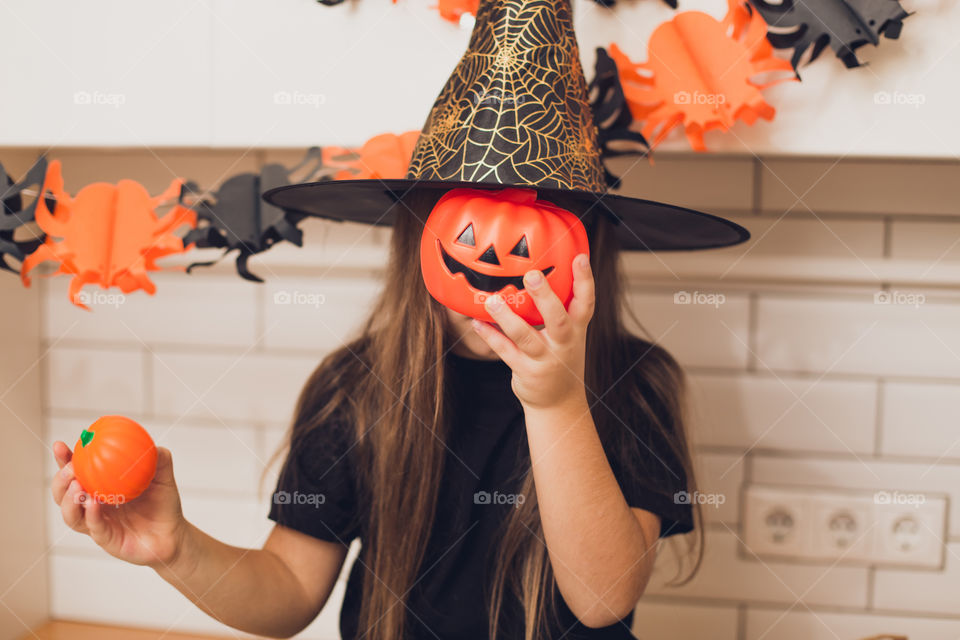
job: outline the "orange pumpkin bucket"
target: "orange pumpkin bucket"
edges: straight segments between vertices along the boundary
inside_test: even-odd
[[[522,278],[527,271],[538,269],[566,307],[571,300],[573,283],[572,260],[580,253],[589,253],[587,232],[576,215],[538,197],[534,189],[508,188],[498,191],[458,188],[448,192],[439,200],[426,221],[421,241],[421,270],[427,290],[440,303],[462,314],[485,321],[493,321],[483,305],[489,295],[499,294],[511,309],[532,325],[542,324],[543,320],[532,299],[525,290]]]

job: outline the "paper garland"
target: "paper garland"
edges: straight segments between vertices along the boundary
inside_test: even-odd
[[[249,258],[285,241],[301,247],[303,235],[298,226],[305,216],[284,211],[263,201],[260,194],[271,188],[291,184],[296,173],[302,181],[357,178],[402,178],[406,172],[419,131],[396,134],[381,134],[357,149],[338,147],[308,149],[302,161],[290,168],[275,163],[266,165],[259,173],[242,173],[229,178],[208,198],[190,198],[186,195],[197,190],[196,184],[176,178],[162,194],[151,198],[144,187],[133,180],[121,180],[117,185],[100,182],[84,186],[74,197],[65,191],[60,161],[40,159],[20,182],[14,183],[0,165],[0,178],[8,184],[0,199],[5,204],[0,222],[0,266],[16,274],[17,270],[3,261],[6,255],[22,262],[20,276],[25,287],[31,284],[30,273],[43,262],[54,261],[58,269],[50,275],[70,275],[69,299],[77,306],[89,310],[83,286],[94,283],[105,289],[115,287],[126,293],[141,289],[152,295],[157,289],[146,273],[159,270],[156,259],[196,248],[219,248],[225,250],[218,260],[192,263],[185,271],[214,264],[235,250],[237,273],[246,280],[263,282],[246,267]],[[17,230],[34,223],[46,236],[36,241],[13,241]],[[155,208],[174,199],[174,208],[161,218],[156,215]],[[24,208],[21,194],[31,189],[36,198]],[[183,225],[191,228],[182,238],[172,233]]]

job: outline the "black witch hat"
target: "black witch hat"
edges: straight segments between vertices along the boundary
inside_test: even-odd
[[[299,214],[388,226],[411,194],[428,191],[438,195],[458,187],[501,189],[505,186],[534,187],[540,197],[581,216],[606,215],[616,222],[622,248],[637,250],[700,249],[738,244],[750,238],[748,230],[723,218],[663,203],[608,194],[598,144],[598,132],[588,100],[587,88],[572,22],[570,0],[481,0],[468,48],[437,99],[422,130],[405,179],[332,180],[284,186],[267,191],[263,197],[273,205]]]

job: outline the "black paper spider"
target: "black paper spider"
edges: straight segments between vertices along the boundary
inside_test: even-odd
[[[588,94],[595,124],[598,128],[598,142],[602,159],[626,155],[649,155],[649,143],[641,133],[630,128],[634,120],[627,104],[615,62],[603,48],[597,48],[596,53],[595,74],[588,87]],[[604,165],[605,181],[611,189],[619,188],[620,178],[611,173]]]
[[[0,269],[16,273],[20,272],[6,262],[8,256],[22,262],[25,257],[37,249],[44,242],[44,233],[29,240],[15,240],[14,236],[19,228],[34,221],[35,210],[43,185],[47,165],[45,157],[41,157],[31,168],[20,182],[14,182],[0,163],[0,200],[2,207],[0,214]],[[37,196],[24,208],[22,193],[32,186]]]
[[[899,38],[903,20],[910,15],[900,4],[899,0],[787,0],[774,4],[766,0],[749,0],[769,25],[768,40],[776,49],[793,49],[791,63],[796,71],[801,58],[807,50],[811,49],[810,62],[816,59],[828,43],[848,69],[861,64],[856,55],[855,50],[866,44],[878,45],[881,34],[889,39]]]
[[[263,201],[260,194],[271,188],[291,184],[291,176],[312,161],[314,165],[307,176],[314,176],[322,166],[321,148],[314,147],[307,150],[305,157],[299,164],[289,169],[279,164],[267,164],[259,174],[249,173],[239,174],[226,180],[213,195],[213,200],[201,200],[192,206],[198,216],[198,228],[190,231],[184,238],[184,244],[194,243],[196,248],[223,248],[224,252],[217,260],[193,263],[187,269],[188,274],[194,267],[214,265],[231,251],[238,251],[236,266],[238,274],[246,280],[257,282],[264,281],[248,270],[247,262],[250,257],[267,250],[279,242],[286,241],[302,247],[302,232],[297,226],[305,216],[285,211]]]

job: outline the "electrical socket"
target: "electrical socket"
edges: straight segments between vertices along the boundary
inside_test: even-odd
[[[938,567],[943,564],[946,497],[917,493],[852,491],[790,486],[752,485],[745,488],[743,503],[744,554],[851,564]]]
[[[873,546],[873,530],[876,526],[872,515],[874,504],[872,498],[866,495],[841,495],[822,493],[806,495],[806,500],[810,505],[813,521],[811,529],[812,535],[809,557],[870,562]]]
[[[808,530],[811,521],[807,503],[802,500],[797,500],[795,495],[785,493],[777,488],[754,486],[750,491],[748,498],[744,503],[744,526],[747,538],[746,543],[750,550],[759,555],[768,555],[802,557],[807,554],[807,547],[811,536]]]
[[[946,498],[925,496],[922,502],[883,502],[876,505],[877,526],[876,530],[874,560],[882,565],[936,567],[942,566],[944,558],[944,549]],[[918,496],[923,494],[912,494]]]

